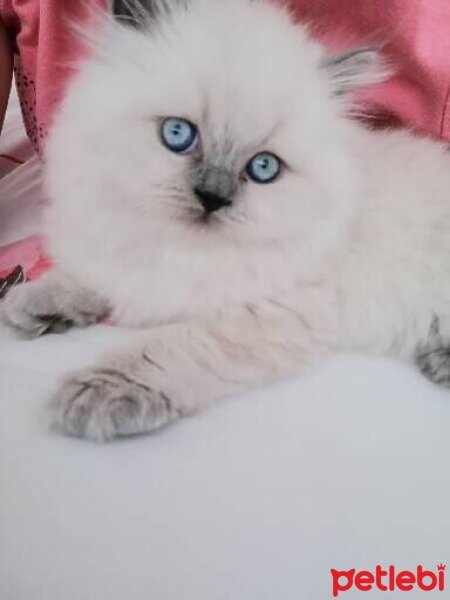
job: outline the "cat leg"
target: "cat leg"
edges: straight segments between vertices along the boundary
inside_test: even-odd
[[[10,290],[6,296],[0,303],[0,322],[7,326],[23,338],[35,338],[48,333],[60,333],[73,326],[83,327],[93,323],[107,314],[108,310],[106,303],[94,294],[78,286],[55,271],[47,274],[38,280],[18,285]]]
[[[150,432],[199,410],[215,400],[251,389],[276,379],[300,372],[328,348],[328,342],[318,334],[314,327],[294,311],[278,307],[269,315],[251,308],[245,315],[212,323],[191,322],[166,326],[138,334],[129,350],[110,358],[96,367],[73,374],[59,389],[52,404],[54,423],[57,429],[71,435],[101,441]]]

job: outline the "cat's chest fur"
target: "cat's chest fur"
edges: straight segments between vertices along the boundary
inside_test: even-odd
[[[188,233],[169,226],[168,231],[154,223],[145,224],[138,219],[128,222],[122,218],[119,224],[111,213],[106,217],[92,214],[88,222],[84,221],[82,244],[78,243],[83,211],[71,215],[71,223],[62,228],[63,236],[53,229],[51,239],[54,250],[67,271],[88,288],[94,289],[110,302],[114,319],[124,325],[143,326],[194,318],[214,319],[234,309],[271,300],[279,301],[291,296],[300,288],[320,283],[322,279],[319,268],[310,259],[304,263],[294,247],[278,245],[263,247],[237,246],[230,240],[225,241],[193,232]]]

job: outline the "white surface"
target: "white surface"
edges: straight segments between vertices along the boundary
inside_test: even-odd
[[[7,600],[324,600],[332,597],[330,569],[372,569],[379,563],[413,570],[418,563],[434,570],[441,561],[450,565],[450,392],[429,385],[411,367],[388,360],[341,356],[324,364],[307,377],[217,405],[212,409],[153,436],[104,446],[63,438],[48,431],[44,408],[61,375],[71,369],[88,364],[106,348],[116,346],[124,332],[101,327],[31,342],[18,342],[0,336],[0,599]],[[8,239],[35,227],[35,201],[3,230]],[[347,592],[340,598],[404,598],[401,592],[392,594]],[[407,598],[442,597],[446,594],[408,593]]]
[[[236,400],[221,403],[209,411],[150,437],[103,446],[57,436],[47,430],[43,411],[58,374],[88,363],[104,346],[113,346],[122,332],[99,328],[33,342],[0,341],[1,539],[0,583],[2,600],[133,600],[331,599],[330,567],[372,569],[379,563],[411,569],[420,563],[433,569],[440,561],[450,563],[450,525],[449,504],[450,398],[448,392],[432,387],[409,367],[386,360],[351,357],[334,359],[307,377]],[[423,592],[411,592],[407,598],[423,598]],[[349,593],[340,597],[359,598],[361,594]]]

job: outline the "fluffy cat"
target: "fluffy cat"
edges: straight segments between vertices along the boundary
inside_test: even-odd
[[[57,267],[41,280],[15,288],[0,305],[1,319],[22,335],[34,336],[72,324],[84,326],[108,314],[120,323],[132,327],[129,347],[90,369],[72,375],[62,384],[53,401],[55,424],[68,434],[101,440],[149,432],[200,409],[213,401],[302,371],[327,352],[350,350],[391,353],[415,359],[428,378],[450,385],[450,155],[443,144],[403,132],[370,132],[348,118],[349,91],[380,81],[386,76],[376,52],[368,48],[333,57],[309,38],[305,27],[294,23],[287,9],[266,0],[168,0],[155,3],[153,17],[136,28],[109,21],[89,60],[82,66],[54,125],[47,156],[47,185],[51,202],[48,217],[48,240]]]

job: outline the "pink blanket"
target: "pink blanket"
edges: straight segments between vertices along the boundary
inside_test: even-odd
[[[78,2],[71,0],[0,0],[0,18],[5,25],[12,41],[15,53],[14,68],[16,85],[20,96],[23,116],[28,136],[38,152],[42,151],[44,140],[54,112],[58,105],[73,71],[69,65],[74,63],[83,51],[69,27],[69,20],[85,23],[94,18],[90,7],[97,5],[101,7],[107,6],[107,0],[90,0],[90,2]]]
[[[390,83],[369,89],[364,98],[365,104],[378,113],[390,115],[390,122],[394,121],[420,130],[435,137],[450,140],[450,2],[445,0],[341,0],[334,2],[326,0],[291,0],[298,17],[311,22],[313,32],[332,48],[381,45],[396,71],[396,75]]]
[[[34,236],[24,240],[4,246],[0,250],[0,298],[4,296],[11,287],[24,281],[38,278],[51,267],[51,262],[43,250],[43,241],[41,236]]]

